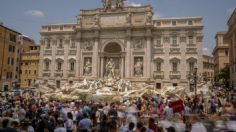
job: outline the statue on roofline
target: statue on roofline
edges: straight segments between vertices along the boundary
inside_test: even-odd
[[[107,11],[105,10],[112,9],[123,8],[124,6],[124,1],[126,0],[102,0],[104,10]]]

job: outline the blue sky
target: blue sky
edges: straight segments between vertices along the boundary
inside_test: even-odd
[[[60,23],[75,23],[76,21],[75,16],[79,14],[79,9],[92,9],[97,8],[102,6],[100,0],[2,0],[0,6],[0,19],[4,24],[4,25],[24,34],[34,39],[39,44],[41,26],[45,24]],[[152,5],[155,13],[156,17],[166,18],[173,17],[200,16],[203,17],[204,27],[204,51],[209,54],[213,49],[215,44],[215,40],[214,38],[217,31],[224,31],[228,29],[226,24],[229,17],[233,10],[236,6],[236,0],[127,0],[126,3],[128,5],[133,5],[137,6],[142,5]]]

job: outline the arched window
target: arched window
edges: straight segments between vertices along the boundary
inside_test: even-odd
[[[63,63],[64,61],[63,60],[59,58],[59,59],[56,60],[57,68],[56,66],[57,70],[58,71],[62,71],[63,67]]]
[[[51,47],[51,43],[50,45],[51,42],[48,38],[46,45],[46,49],[50,49]]]
[[[69,62],[69,71],[75,71],[75,64],[76,60],[74,59],[70,59]]]
[[[164,61],[162,58],[156,58],[155,60],[154,58],[155,65],[155,69],[154,70],[158,72],[161,72],[162,70],[162,65]]]
[[[172,66],[171,71],[174,72],[178,72],[179,68],[179,66],[178,66],[180,62],[181,61],[177,58],[172,58],[170,61]]]
[[[192,73],[193,73],[195,66],[197,62],[197,59],[192,57],[190,58],[188,58],[187,61],[189,68],[189,72]]]
[[[50,65],[51,61],[49,59],[45,59],[44,62],[44,69],[45,71],[49,71],[50,69]]]
[[[58,48],[63,48],[63,41],[64,40],[60,39],[59,40]]]

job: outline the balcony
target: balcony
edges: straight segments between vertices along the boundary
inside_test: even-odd
[[[52,55],[52,50],[45,50],[44,53],[44,55]]]
[[[161,44],[156,44],[155,43],[154,48],[159,48],[164,46]]]
[[[197,54],[197,48],[187,48],[186,50],[186,54]]]
[[[64,50],[57,50],[56,54],[59,55],[64,55]]]
[[[186,45],[189,47],[195,47],[197,45],[193,43],[190,43]]]
[[[50,72],[44,72],[43,75],[43,77],[50,77]]]
[[[170,75],[170,79],[180,79],[181,78],[181,74],[180,71],[171,71],[169,77]]]
[[[69,71],[68,73],[68,77],[75,77],[75,72],[73,71]]]
[[[153,76],[154,79],[164,79],[164,72],[162,71],[154,71]]]
[[[180,45],[178,44],[171,44],[172,47],[178,47]]]
[[[69,50],[69,55],[76,55],[76,50]]]
[[[170,50],[169,54],[181,54],[180,49],[181,48],[170,48]]]
[[[162,48],[158,48],[154,50],[154,53],[159,54],[164,54],[164,49]]]
[[[63,71],[61,70],[57,70],[56,72],[55,70],[54,76],[57,77],[63,77]]]

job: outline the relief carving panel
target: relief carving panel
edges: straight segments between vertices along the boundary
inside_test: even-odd
[[[133,17],[132,21],[134,25],[144,25],[145,23],[145,15],[143,14],[134,14]]]
[[[145,41],[142,39],[137,39],[133,40],[132,48],[133,47],[135,49],[143,49],[144,47],[143,42]]]
[[[84,40],[82,44],[83,46],[82,47],[84,51],[92,51],[93,49],[93,40]]]
[[[114,27],[125,26],[127,22],[127,19],[125,15],[121,14],[116,14],[118,15],[111,15],[113,16],[107,15],[101,16],[100,21],[102,27]]]

